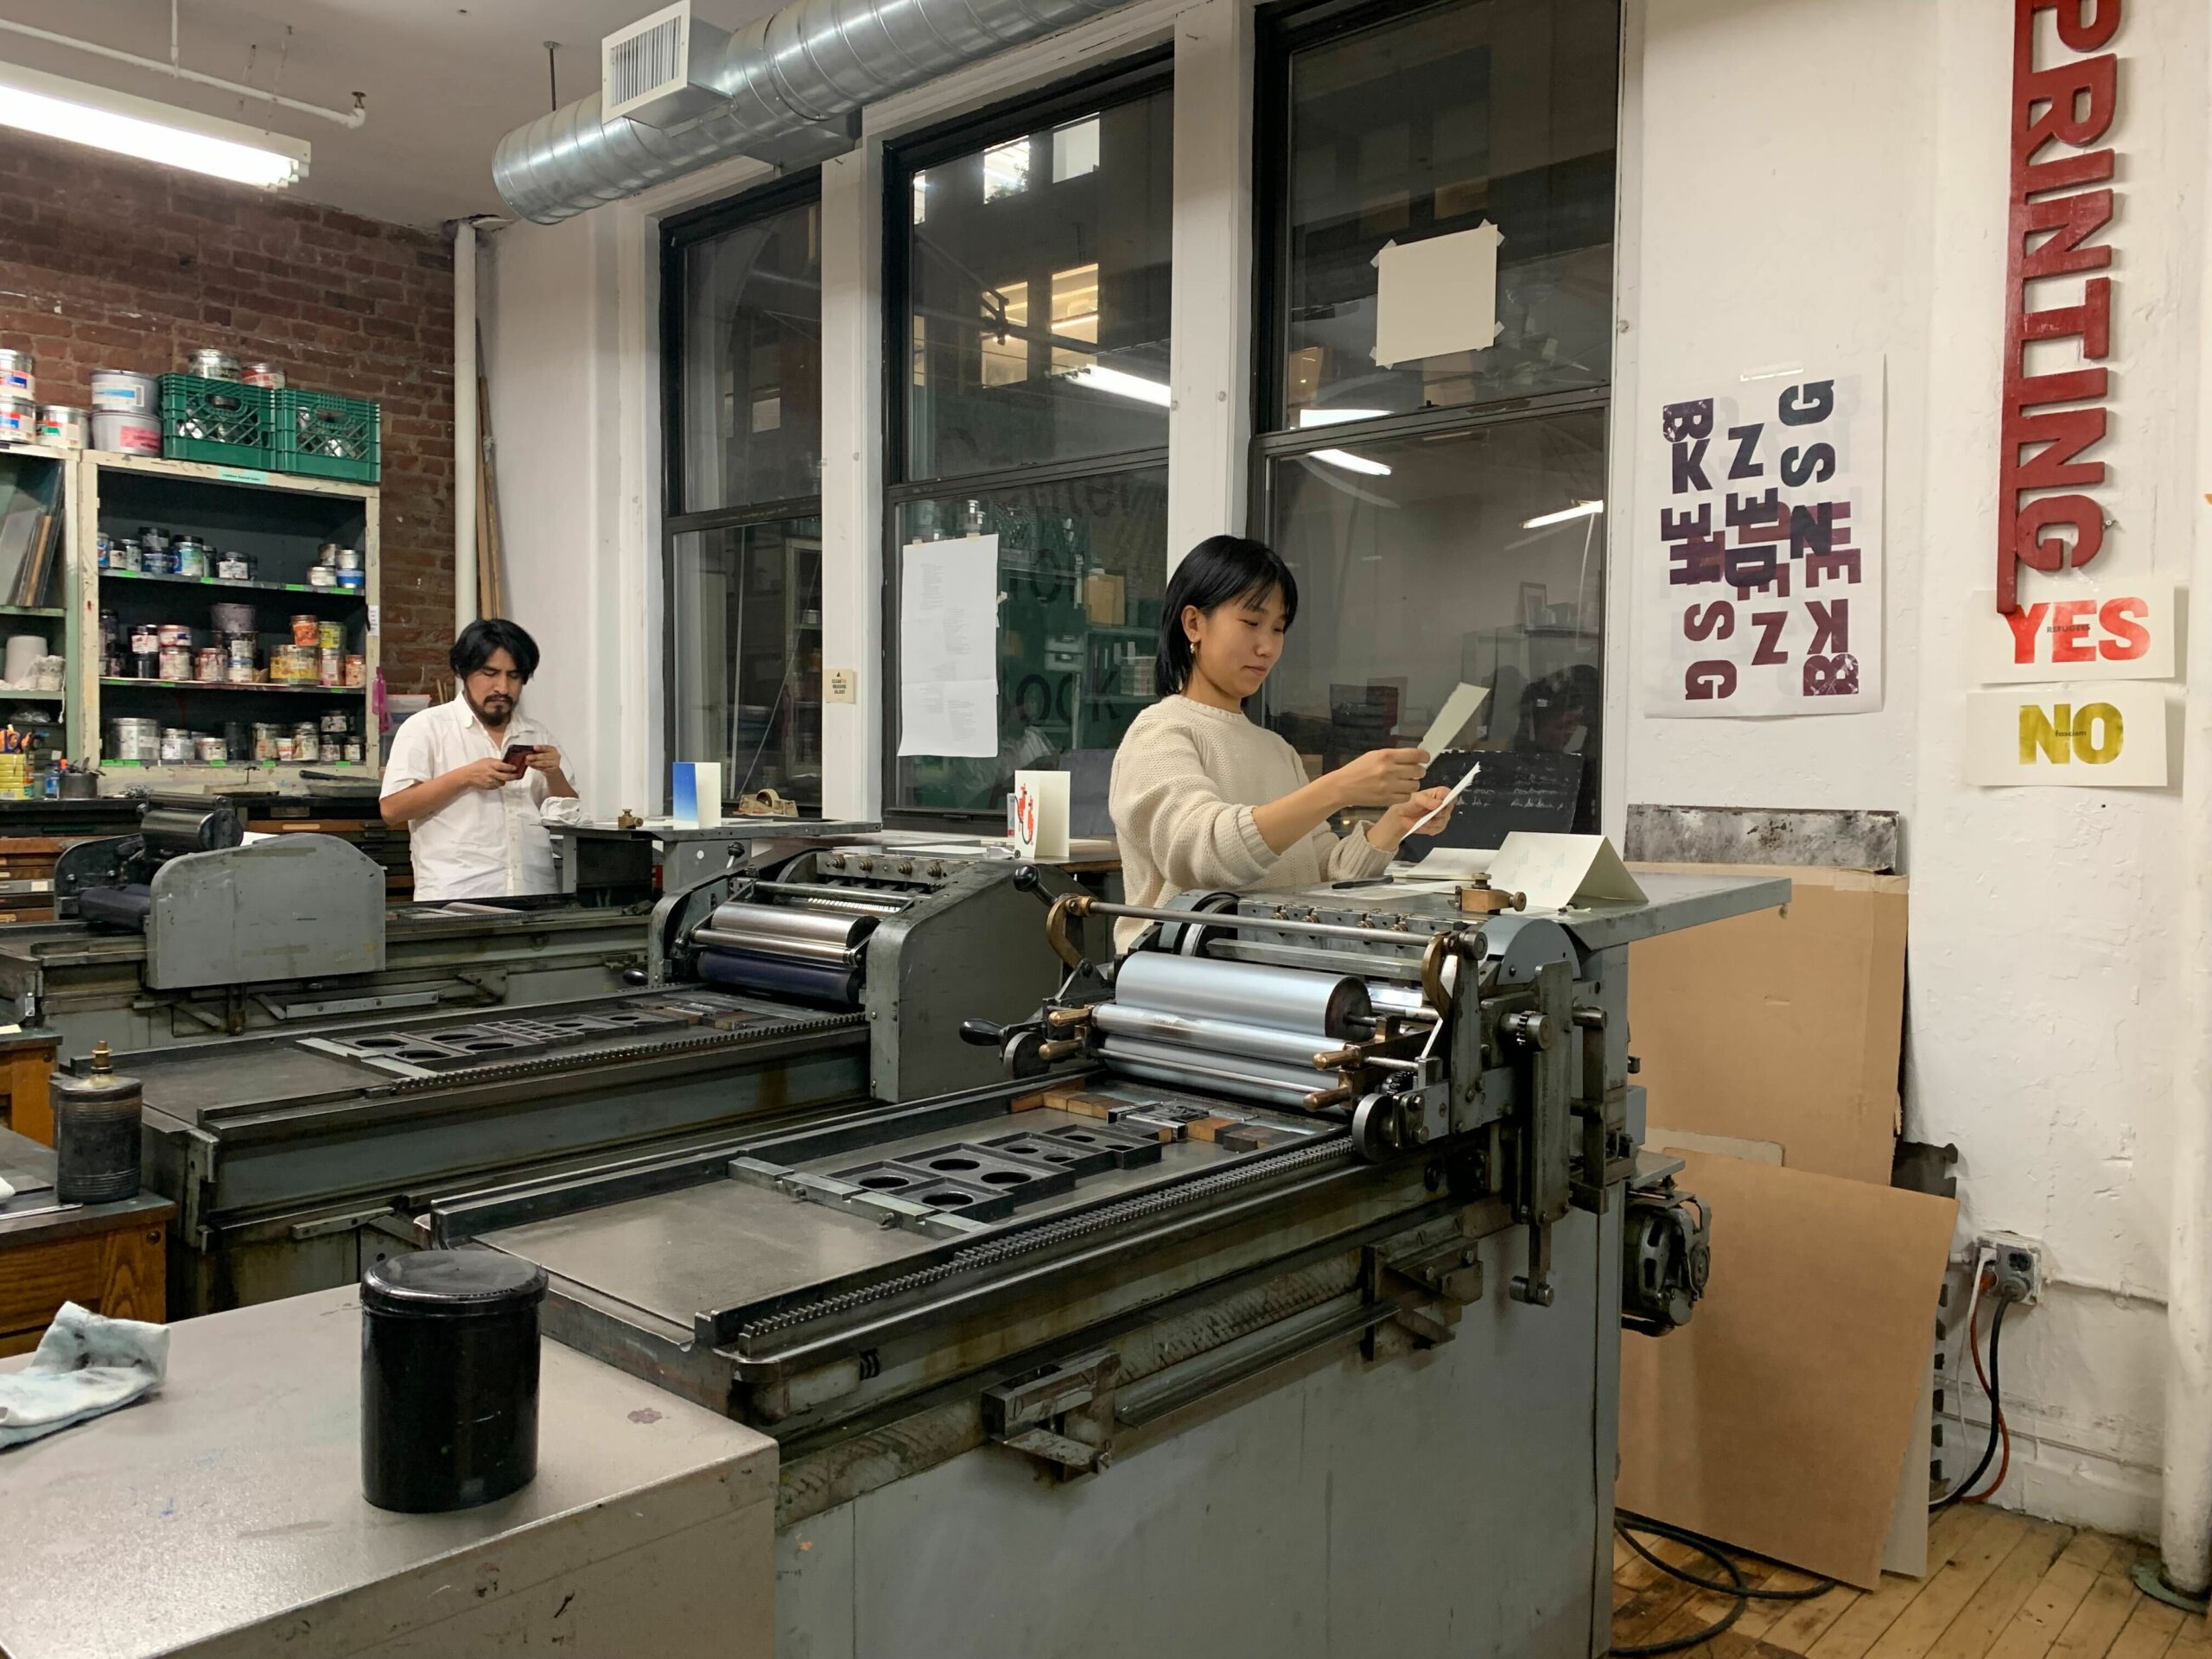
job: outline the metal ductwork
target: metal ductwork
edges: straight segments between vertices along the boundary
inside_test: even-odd
[[[507,134],[494,154],[493,179],[502,199],[522,217],[552,224],[728,157],[747,154],[786,165],[850,147],[849,118],[862,106],[1015,46],[1121,7],[1127,0],[797,0],[717,41],[693,76],[722,101],[710,113],[664,130],[629,118],[601,119],[602,94],[595,92]]]

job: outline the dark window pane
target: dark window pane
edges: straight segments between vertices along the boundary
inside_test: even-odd
[[[701,512],[812,496],[817,493],[820,449],[820,254],[818,206],[809,202],[696,243],[683,251],[683,361],[680,372],[683,512]]]
[[[1463,405],[1603,384],[1609,378],[1618,11],[1618,0],[1469,0],[1294,51],[1289,64],[1287,259],[1281,428],[1294,429],[1369,415]],[[1444,354],[1383,370],[1375,363],[1378,251],[1486,224],[1498,227],[1497,340],[1485,350]]]
[[[910,480],[957,476],[1024,464],[1140,450],[1166,442],[1172,182],[1171,96],[1164,90],[988,146],[914,173],[906,188]]]
[[[1269,723],[1293,744],[1314,775],[1393,740],[1416,742],[1452,688],[1463,679],[1490,690],[1481,715],[1460,746],[1567,759],[1544,762],[1573,773],[1576,830],[1595,831],[1602,714],[1605,413],[1582,410],[1424,437],[1363,442],[1272,463],[1273,539],[1300,582],[1300,614],[1268,688]]]
[[[677,759],[720,761],[727,797],[772,787],[799,804],[818,809],[821,800],[822,607],[820,521],[812,518],[676,536],[668,602],[673,623],[671,752]]]
[[[1166,471],[1155,467],[1052,484],[954,494],[908,504],[899,512],[898,544],[977,534],[999,537],[999,753],[988,758],[902,757],[897,761],[897,807],[1000,813],[1016,768],[1052,767],[1068,749],[1112,750],[1136,713],[1153,701],[1152,671],[1166,572]],[[899,702],[894,687],[889,717],[891,748],[899,747]],[[893,573],[892,591],[900,592],[902,575]]]

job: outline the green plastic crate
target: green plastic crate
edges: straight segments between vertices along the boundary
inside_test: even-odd
[[[380,407],[376,402],[333,394],[284,388],[276,391],[276,467],[285,472],[354,482],[376,483],[380,478]]]
[[[266,470],[277,468],[277,428],[273,395],[270,390],[230,381],[169,372],[159,378],[159,404],[163,431],[163,454],[168,458]]]

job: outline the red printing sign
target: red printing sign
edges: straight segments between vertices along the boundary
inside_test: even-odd
[[[2121,0],[2014,0],[2006,314],[1998,512],[1997,609],[2008,614],[2016,608],[2019,565],[2045,571],[2087,566],[2102,551],[2105,523],[2100,504],[2083,491],[2106,482],[2106,464],[2081,458],[2105,437],[2113,280],[2107,275],[2088,277],[2077,303],[2031,311],[2026,289],[2034,281],[2109,268],[2113,249],[2098,238],[2113,218],[2114,151],[2100,144],[2115,118],[2117,57],[2105,50],[2120,22]],[[2026,362],[2031,341],[2076,340],[2082,367],[2030,375]],[[2036,67],[2038,13],[2055,10],[2059,43],[2073,55],[2041,70]]]

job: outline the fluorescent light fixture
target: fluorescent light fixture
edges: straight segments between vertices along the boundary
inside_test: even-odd
[[[1312,451],[1310,459],[1352,472],[1370,476],[1390,476],[1393,469],[1387,464],[1342,449],[1331,448]]]
[[[1065,377],[1071,383],[1113,395],[1164,407],[1171,404],[1172,389],[1166,384],[1095,364],[1075,371]]]
[[[248,126],[9,64],[0,64],[0,125],[153,162],[179,167],[234,181],[270,188],[289,185],[308,174],[310,149],[308,143]]]
[[[1383,417],[1390,412],[1386,410],[1353,408],[1323,409],[1307,408],[1299,410],[1299,424],[1301,429],[1324,426]]]
[[[1567,508],[1522,521],[1523,529],[1537,529],[1579,518],[1602,514],[1605,509],[1604,500],[1599,499],[1580,502]]]

